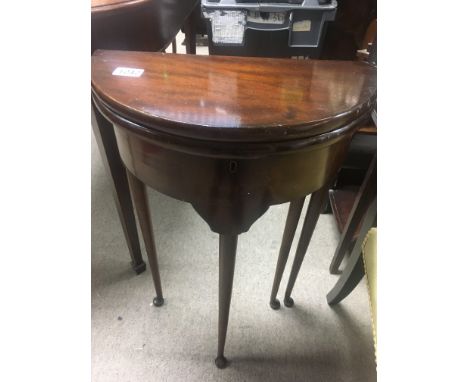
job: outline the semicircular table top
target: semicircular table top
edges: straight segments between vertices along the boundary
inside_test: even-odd
[[[213,56],[197,56],[142,52],[106,51],[98,50],[92,56],[92,87],[94,95],[104,104],[122,117],[145,127],[172,134],[203,139],[214,139],[240,141],[265,141],[293,139],[313,136],[334,130],[354,121],[373,107],[376,97],[376,68],[363,62],[277,59]],[[119,68],[140,69],[141,75],[137,76],[116,75]]]
[[[150,3],[154,0],[91,0],[91,7],[92,13],[96,13],[114,10],[141,5],[145,3]]]

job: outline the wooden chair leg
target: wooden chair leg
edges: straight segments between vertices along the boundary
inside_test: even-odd
[[[228,324],[231,298],[237,245],[238,235],[219,235],[219,309],[218,332],[218,346],[217,357],[215,361],[216,366],[221,369],[225,368],[227,365],[227,360],[224,356],[224,351]]]
[[[329,185],[327,183],[326,186],[312,194],[307,211],[303,227],[296,252],[291,272],[285,293],[284,302],[285,306],[290,307],[294,306],[294,301],[291,297],[291,294],[309,244],[314,230],[324,203],[325,203],[328,192]]]
[[[176,39],[175,37],[172,41],[172,53],[176,54],[177,52],[177,46]]]
[[[290,203],[281,245],[278,257],[276,269],[270,299],[270,307],[275,310],[280,309],[280,303],[277,297],[279,287],[284,271],[288,259],[291,246],[297,227],[304,203],[305,196]]]
[[[138,274],[142,273],[146,269],[146,265],[143,260],[140,245],[132,201],[130,193],[126,171],[119,154],[115,135],[112,124],[106,120],[92,102],[92,127],[105,168],[111,179],[112,183],[113,195],[121,224],[130,254],[133,270]]]
[[[351,249],[351,244],[353,240],[353,237],[372,199],[376,192],[376,179],[377,175],[376,162],[376,157],[375,155],[370,164],[363,182],[360,188],[347,222],[345,226],[338,245],[330,265],[330,273],[334,274],[338,274],[338,269],[342,261],[347,250]]]
[[[196,32],[195,28],[196,18],[196,11],[199,7],[195,7],[191,14],[187,18],[184,24],[184,28],[186,48],[186,54],[196,54]]]
[[[344,299],[357,285],[364,275],[364,266],[361,251],[362,253],[362,244],[368,232],[373,225],[375,225],[377,213],[377,205],[376,194],[373,199],[370,206],[367,211],[362,224],[359,235],[357,239],[350,257],[345,269],[343,273],[334,287],[327,295],[327,301],[330,306],[338,303]]]
[[[152,274],[153,281],[156,292],[156,296],[153,300],[153,304],[158,307],[163,305],[164,301],[161,284],[156,250],[150,212],[148,204],[147,192],[146,191],[146,186],[129,171],[127,169],[127,172],[130,188],[134,201],[141,229]]]

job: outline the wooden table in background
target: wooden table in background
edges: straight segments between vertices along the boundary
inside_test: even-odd
[[[193,11],[197,4],[198,0],[92,0],[91,16],[92,20],[92,34],[91,51],[98,49],[128,50],[139,51],[159,51],[167,48],[184,24],[191,21]],[[195,36],[189,35],[188,41],[195,41]],[[189,33],[193,28],[187,28]]]

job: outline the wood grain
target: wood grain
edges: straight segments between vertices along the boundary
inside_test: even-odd
[[[197,0],[93,0],[91,10],[91,53],[98,49],[149,51],[155,52],[167,48],[197,4]]]
[[[354,120],[368,111],[375,101],[376,93],[376,69],[368,64],[358,62],[253,58],[213,56],[192,56],[157,53],[113,51],[96,51],[92,58],[92,87],[96,95],[111,108],[118,109],[122,117],[143,123],[147,128],[184,136],[221,140],[257,141],[286,140],[315,135],[333,130]],[[144,73],[138,78],[111,75],[118,66],[144,69]]]
[[[127,10],[133,7],[137,7],[146,3],[151,3],[155,0],[92,0],[91,5],[92,16],[102,12],[107,12],[127,9]]]

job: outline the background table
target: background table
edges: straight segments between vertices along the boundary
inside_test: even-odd
[[[92,30],[91,51],[98,49],[111,49],[145,51],[159,51],[164,49],[170,44],[185,22],[190,20],[189,16],[197,4],[197,0],[92,0],[91,14]],[[188,28],[188,33],[194,28]],[[191,35],[189,40],[194,40]]]

